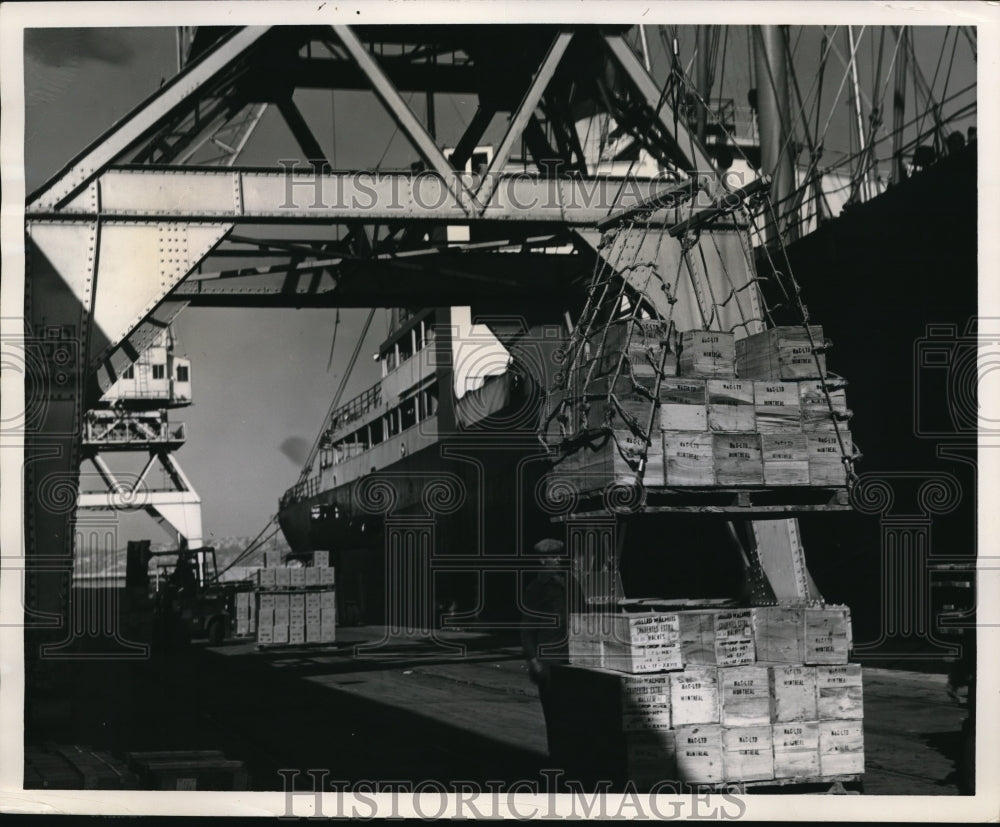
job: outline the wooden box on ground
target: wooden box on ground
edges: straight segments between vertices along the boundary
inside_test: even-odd
[[[763,381],[757,380],[752,382],[756,425],[759,432],[792,432],[801,430],[801,411],[799,389],[796,382]]]
[[[670,686],[672,718],[674,726],[718,723],[720,719],[718,672],[717,668],[712,666],[690,667],[672,674]]]
[[[776,723],[772,725],[774,760],[774,777],[778,779],[801,777],[814,777],[820,775],[819,748],[819,724],[815,721]]]
[[[725,780],[723,750],[722,727],[717,724],[702,724],[700,725],[675,727],[676,747],[676,759],[678,780],[688,783],[717,783]]]
[[[821,348],[825,342],[821,325],[809,326],[809,333],[801,326],[782,326],[749,336],[736,342],[735,351],[737,373],[742,379],[775,380],[817,379],[826,373],[824,353],[812,354],[813,345]]]
[[[820,608],[808,608],[804,610],[805,630],[804,662],[810,664],[843,664],[847,663],[851,642],[851,622],[849,609],[844,606],[827,606]]]
[[[756,431],[753,382],[730,379],[708,379],[707,384],[707,412],[708,430],[715,432],[751,432]]]
[[[723,486],[763,485],[763,470],[760,435],[753,433],[713,433],[713,457],[717,484]]]
[[[801,381],[798,386],[800,399],[802,429],[806,431],[823,430],[835,430],[835,420],[845,420],[849,415],[845,389],[842,382],[834,380],[826,380],[826,393],[824,393],[824,383],[819,380]]]
[[[772,728],[770,724],[736,727],[723,727],[724,768],[726,782],[770,780],[775,777]]]
[[[816,668],[799,664],[782,664],[769,666],[769,677],[771,720],[775,722],[788,722],[817,720],[817,693]]]
[[[199,751],[165,751],[128,753],[129,766],[139,775],[144,789],[187,791],[200,790],[231,791],[242,791],[248,788],[248,774],[242,761],[226,759],[222,752],[213,750]]]
[[[751,726],[771,723],[769,677],[767,667],[756,665],[731,667],[719,667],[718,673],[720,708],[720,722],[726,726]]]
[[[859,720],[838,720],[836,721],[820,721],[818,725],[819,731],[819,759],[821,776],[863,773],[864,767],[863,723]]]
[[[844,462],[845,451],[848,456],[852,455],[853,445],[850,433],[842,427],[838,433],[833,431],[815,431],[807,433],[807,444],[810,484],[821,486],[845,486],[847,482],[847,473]]]
[[[682,333],[680,337],[680,351],[678,361],[678,375],[686,377],[722,378],[735,376],[735,347],[733,334],[719,331],[692,330]]]
[[[647,486],[660,486],[664,485],[663,455],[659,441],[654,437],[652,444],[647,447],[643,438],[627,430],[616,430],[599,436],[589,443],[582,445],[555,465],[550,480],[566,480],[581,492],[603,490],[611,484],[634,485],[639,481],[638,469],[644,455],[647,460],[642,482]]]
[[[560,715],[594,737],[609,737],[615,733],[632,732],[666,731],[671,729],[670,675],[664,674],[642,675],[627,675],[601,668],[570,665],[554,665],[551,672],[551,692]]]
[[[24,751],[24,789],[131,790],[139,789],[139,778],[127,766],[107,752],[94,750],[87,746],[69,745],[47,745],[43,748],[26,744]]]
[[[661,382],[658,396],[660,404],[659,427],[665,431],[679,431],[702,432],[708,430],[706,380],[695,378],[664,378]]]
[[[625,773],[628,779],[632,781],[638,791],[642,792],[651,788],[660,781],[673,779],[677,776],[676,753],[676,733],[670,729],[669,730],[625,732]]]
[[[750,609],[713,609],[684,611],[678,612],[681,654],[685,666],[692,665],[740,665],[754,662],[755,654]]]
[[[662,435],[665,471],[665,481],[667,486],[711,486],[715,484],[714,443],[714,435],[710,433],[689,433],[664,431]]]
[[[842,665],[821,665],[816,667],[817,705],[819,720],[863,719],[863,694],[861,666],[857,664],[844,664]]]
[[[770,486],[795,485],[808,485],[810,481],[806,434],[800,433],[761,433],[764,484]]]

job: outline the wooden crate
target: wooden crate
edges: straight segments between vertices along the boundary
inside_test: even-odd
[[[756,430],[755,424],[753,386],[751,382],[731,379],[707,379],[707,414],[708,430],[715,432],[752,432]]]
[[[606,374],[618,372],[628,375],[654,377],[661,367],[665,375],[675,376],[677,372],[677,353],[667,334],[668,323],[649,320],[638,320],[626,322],[611,322],[602,350],[600,337],[593,337],[595,374]]]
[[[822,720],[863,719],[863,691],[861,666],[857,664],[845,664],[843,665],[821,665],[816,667],[817,704],[818,718]]]
[[[222,752],[213,750],[193,751],[161,751],[128,753],[129,767],[140,777],[144,789],[183,791],[207,790],[222,791],[245,791],[248,787],[248,773],[242,761],[226,759]]]
[[[768,667],[757,665],[750,666],[720,667],[718,671],[720,710],[720,722],[726,726],[750,726],[770,723],[770,691]]]
[[[288,628],[288,641],[290,645],[300,645],[306,643],[305,634],[305,626],[304,617],[297,622],[292,622]]]
[[[810,484],[824,486],[845,486],[847,482],[847,474],[843,460],[844,455],[839,441],[843,439],[844,449],[849,455],[852,450],[852,442],[849,432],[842,428],[839,440],[837,433],[832,431],[815,431],[807,433],[807,444]]]
[[[320,568],[329,567],[329,552],[324,550],[325,551],[314,551],[312,561],[313,567]]]
[[[767,780],[775,778],[772,728],[770,724],[739,727],[723,727],[724,770],[725,780],[734,782]]]
[[[287,622],[283,623],[278,623],[276,622],[272,629],[272,643],[276,645],[287,644],[289,643],[289,626]]]
[[[825,776],[851,774],[858,774],[864,772],[864,749],[863,722],[859,720],[839,720],[837,721],[820,721],[818,725],[819,731],[819,753],[820,775]]]
[[[555,465],[550,481],[566,480],[582,492],[603,490],[611,484],[634,485],[639,481],[638,470],[641,458],[646,454],[647,462],[642,481],[645,486],[660,486],[664,485],[663,455],[659,442],[654,436],[652,444],[647,447],[642,437],[625,430],[616,430],[601,436],[590,443],[583,445]]]
[[[569,663],[574,665],[600,667],[603,663],[603,640],[608,634],[611,621],[608,615],[596,613],[592,614],[583,614],[571,613],[568,618],[567,629]]]
[[[305,588],[314,588],[320,586],[320,569],[312,567],[304,568],[305,576]]]
[[[319,585],[322,587],[335,585],[335,567],[323,567],[319,569],[320,575]]]
[[[671,675],[671,711],[674,728],[686,725],[719,723],[720,718],[718,672],[717,667],[705,666],[703,667],[690,667]]]
[[[814,430],[835,430],[834,418],[846,418],[848,414],[846,392],[843,383],[836,380],[827,380],[826,385],[830,398],[829,403],[823,388],[824,382],[817,380],[807,380],[799,383],[799,389],[802,429],[807,431]]]
[[[298,589],[304,588],[306,584],[305,579],[305,575],[306,569],[302,567],[289,568],[289,585],[291,588]]]
[[[754,662],[755,657],[750,609],[722,610],[713,609],[678,612],[680,635],[681,655],[685,665],[740,665]]]
[[[713,433],[713,459],[717,484],[730,486],[763,485],[763,469],[760,434],[751,433]]]
[[[804,663],[805,653],[805,623],[804,608],[771,606],[751,608],[751,613],[757,657],[760,661],[799,664]]]
[[[257,584],[260,589],[272,589],[277,587],[276,575],[277,569],[271,568],[260,568],[257,573]]]
[[[670,679],[668,674],[622,675],[620,682],[621,729],[626,732],[666,731],[671,729],[670,700]]]
[[[682,669],[682,662],[679,643],[659,644],[639,644],[633,645],[621,643],[614,640],[604,640],[602,649],[601,663],[604,668],[626,673],[647,673]]]
[[[640,790],[648,789],[660,781],[675,778],[677,774],[676,753],[676,733],[671,730],[661,731],[629,732],[625,733],[625,775]]]
[[[817,704],[817,680],[816,667],[797,664],[782,664],[768,667],[771,720],[777,722],[815,721],[818,717]]]
[[[801,410],[799,388],[796,382],[757,381],[752,381],[753,389],[753,401],[757,430],[762,433],[769,432],[785,432],[801,430]]]
[[[137,790],[140,785],[137,775],[108,752],[95,750],[88,746],[47,744],[43,747],[25,745],[23,789],[96,790]]]
[[[662,437],[665,471],[665,481],[667,486],[710,486],[715,485],[714,436],[710,433],[684,433],[663,431]]]
[[[289,588],[291,583],[291,570],[287,567],[281,566],[274,569],[275,575],[275,583],[277,588]]]
[[[842,606],[827,606],[820,608],[807,608],[804,612],[804,662],[810,664],[843,664],[847,663],[851,642],[851,624],[849,608]]]
[[[258,623],[257,634],[257,643],[260,647],[274,644],[273,622],[266,621],[264,618]]]
[[[323,642],[321,623],[316,622],[310,622],[308,617],[305,628],[305,639],[307,643],[318,643]]]
[[[680,726],[675,728],[676,748],[676,759],[678,780],[688,783],[717,783],[725,780],[722,729],[718,724],[702,724],[693,726]]]
[[[674,431],[703,432],[708,430],[706,380],[694,378],[664,378],[661,382],[658,396],[660,401],[659,426],[663,431]]]
[[[719,331],[692,330],[682,333],[680,337],[680,351],[678,359],[678,375],[688,377],[721,378],[735,376],[735,347],[733,334]]]
[[[761,433],[761,441],[764,484],[770,486],[795,485],[808,485],[810,481],[807,448],[807,436],[802,433]]]
[[[735,355],[737,374],[744,379],[767,380],[792,380],[821,378],[826,372],[825,355],[819,353],[819,369],[813,355],[806,330],[800,326],[781,326],[740,339],[736,344]],[[809,328],[816,346],[823,345],[824,341],[822,326],[814,325]]]
[[[772,725],[772,734],[774,757],[774,775],[775,779],[817,777],[820,773],[819,750],[819,724],[815,721],[777,723]]]

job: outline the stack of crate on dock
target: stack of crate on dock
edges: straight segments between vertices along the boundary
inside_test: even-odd
[[[701,785],[734,782],[806,783],[861,774],[864,766],[861,666],[847,662],[851,636],[849,610],[839,605],[660,612],[631,615],[571,615],[569,666],[554,669],[556,691],[566,713],[554,726],[564,743],[565,753],[601,771],[645,785],[666,779]],[[579,735],[583,725],[602,735],[599,744]]]
[[[779,327],[735,341],[733,333],[697,330],[670,336],[666,323],[646,321],[614,324],[601,351],[606,355],[583,364],[569,388],[554,395],[549,409],[560,413],[548,420],[547,433],[550,442],[569,437],[566,450],[555,466],[556,475],[572,478],[581,490],[596,490],[614,482],[630,484],[636,480],[640,458],[647,456],[642,480],[645,487],[844,486],[848,480],[842,455],[852,453],[844,382],[827,376],[822,327]],[[606,437],[574,442],[572,436],[604,427],[611,432]],[[645,445],[644,433],[650,434],[650,446]]]
[[[311,567],[280,567],[263,568],[258,571],[258,588],[256,592],[257,642],[258,647],[328,643],[336,641],[336,598],[334,569],[328,566],[326,557],[316,554]]]

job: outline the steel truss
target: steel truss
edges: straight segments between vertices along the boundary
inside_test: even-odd
[[[597,222],[655,197],[664,187],[715,169],[703,146],[665,109],[660,92],[618,28],[539,26],[509,27],[502,41],[482,26],[392,26],[384,27],[253,27],[189,38],[187,67],[90,146],[28,199],[26,210],[28,264],[26,320],[39,345],[41,414],[26,443],[26,548],[71,559],[74,511],[47,494],[53,479],[76,485],[84,412],[188,304],[289,306],[382,305],[391,294],[394,303],[467,303],[474,298],[554,294],[590,273],[599,238]],[[292,95],[297,88],[372,89],[421,161],[410,171],[359,173],[333,170]],[[616,118],[666,171],[663,180],[628,183],[587,169],[573,121],[597,113]],[[450,157],[401,97],[401,90],[475,92],[479,107]],[[233,161],[269,104],[275,104],[297,142],[300,168],[228,169],[194,164]],[[29,578],[28,605],[57,617],[66,613],[68,576],[40,571]],[[508,125],[486,176],[458,174],[495,117],[508,115]],[[470,244],[443,244],[447,225],[468,225]],[[509,175],[505,169],[520,144],[531,174]],[[51,355],[61,348],[70,354],[68,370]]]

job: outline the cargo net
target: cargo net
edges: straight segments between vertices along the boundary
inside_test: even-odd
[[[540,437],[555,460],[556,486],[569,484],[575,493],[616,488],[774,486],[851,488],[855,479],[854,462],[860,458],[849,433],[844,379],[827,371],[822,326],[812,324],[782,244],[775,246],[781,267],[765,244],[758,243],[768,263],[765,276],[758,275],[754,254],[755,242],[773,210],[767,197],[765,181],[726,196],[696,215],[692,203],[684,220],[655,224],[638,213],[603,234],[584,308],[567,344],[563,368],[547,394],[540,423]]]

